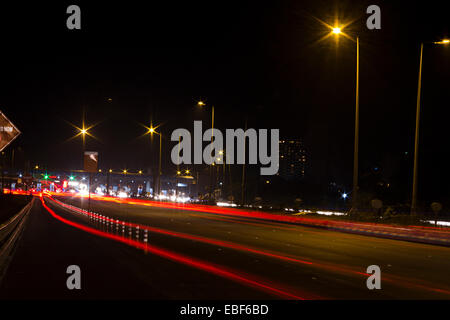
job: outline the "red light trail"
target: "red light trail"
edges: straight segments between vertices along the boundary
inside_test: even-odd
[[[291,293],[283,289],[280,289],[259,280],[253,280],[251,276],[238,273],[206,262],[173,252],[151,245],[102,231],[74,222],[66,219],[58,215],[50,208],[46,205],[43,197],[41,197],[41,202],[45,209],[56,219],[66,224],[86,232],[105,238],[117,241],[137,248],[142,249],[167,259],[193,267],[239,283],[265,291],[287,299],[296,300],[305,300],[305,298],[293,293]],[[314,295],[314,299],[319,299],[320,297]]]
[[[298,257],[266,251],[226,241],[219,240],[162,229],[134,223],[113,219],[93,213],[88,212],[76,207],[64,203],[49,196],[49,199],[64,207],[77,212],[81,214],[89,216],[113,223],[124,225],[128,227],[136,228],[173,237],[196,241],[208,244],[256,254],[293,263],[305,265],[334,272],[346,274],[348,273],[360,276],[367,277],[371,275],[357,270],[350,267],[300,259]],[[446,289],[434,288],[426,284],[413,283],[409,280],[397,276],[385,274],[383,278],[386,281],[391,282],[400,286],[437,292],[450,295],[450,291],[446,290]]]

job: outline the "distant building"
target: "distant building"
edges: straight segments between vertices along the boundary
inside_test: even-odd
[[[280,165],[278,175],[284,179],[289,180],[297,180],[302,178],[305,176],[306,158],[306,151],[304,145],[302,141],[298,139],[292,139],[288,140],[279,140],[279,153],[280,157],[279,162]]]

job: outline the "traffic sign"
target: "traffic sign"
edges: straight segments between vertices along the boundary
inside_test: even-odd
[[[0,152],[4,150],[13,140],[19,136],[21,132],[17,129],[11,121],[0,111]]]
[[[84,171],[87,172],[97,172],[98,164],[98,152],[89,151],[85,151],[84,154]]]

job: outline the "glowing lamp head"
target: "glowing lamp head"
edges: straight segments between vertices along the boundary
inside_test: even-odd
[[[81,129],[80,132],[83,136],[84,135],[87,133],[87,129]]]
[[[445,45],[449,44],[450,43],[450,39],[443,39],[440,41],[434,42],[434,44]]]
[[[149,129],[149,133],[153,134],[155,131],[156,130],[152,127],[150,128]]]
[[[339,34],[341,33],[341,28],[337,27],[334,27],[332,30],[333,33],[338,35]]]
[[[206,105],[205,104],[203,101],[202,101],[198,101],[197,105],[201,107]]]
[[[342,196],[343,199],[345,199],[349,196],[348,195],[347,193],[343,193]]]

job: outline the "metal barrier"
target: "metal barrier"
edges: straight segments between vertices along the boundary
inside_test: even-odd
[[[35,198],[33,198],[22,210],[7,221],[0,225],[0,280],[1,280],[5,272],[11,258],[11,253],[18,238],[22,230],[29,212],[33,205]]]

